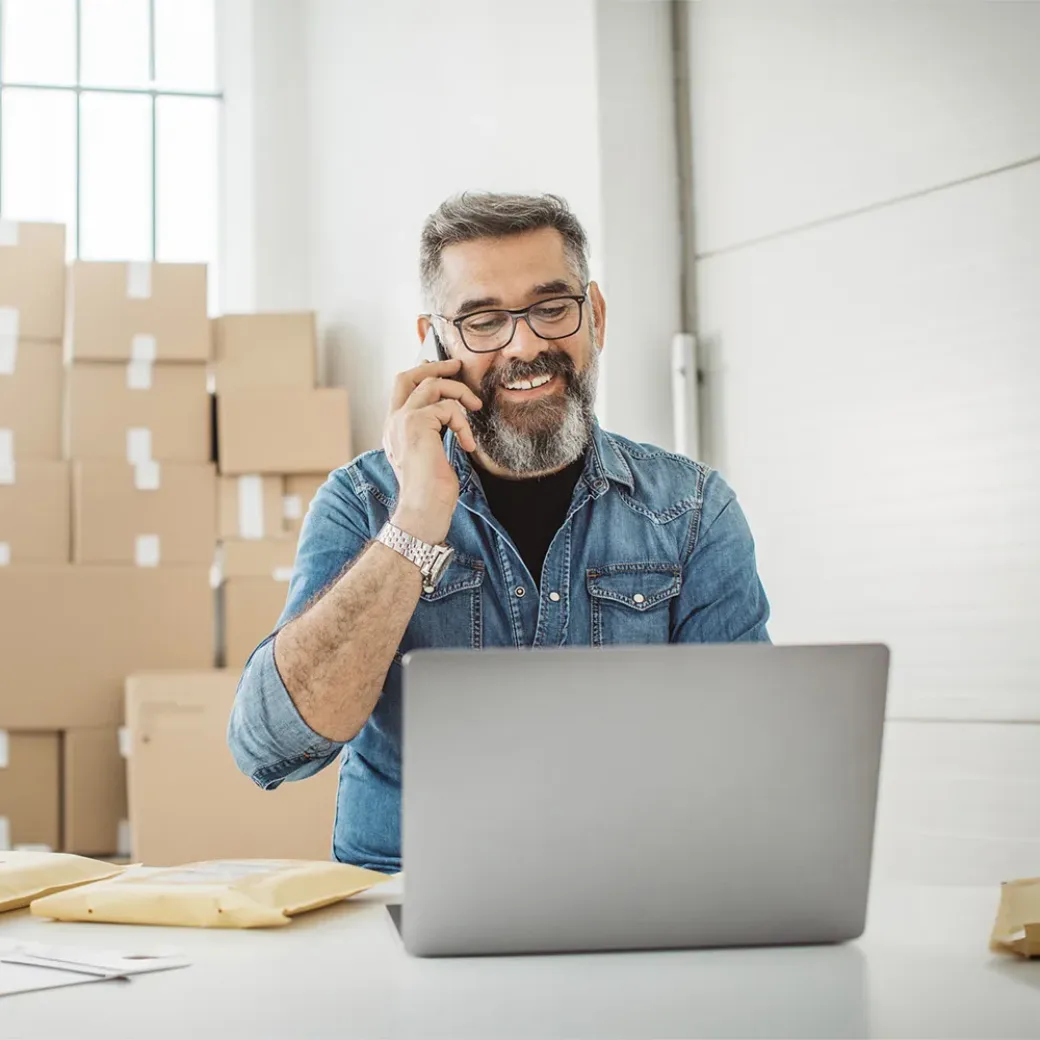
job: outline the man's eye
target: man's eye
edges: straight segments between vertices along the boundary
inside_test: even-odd
[[[505,315],[495,313],[476,316],[464,322],[465,331],[480,335],[485,335],[499,331],[503,328],[507,320]]]
[[[568,312],[569,308],[568,303],[555,303],[542,305],[532,309],[531,314],[535,319],[543,321],[552,321],[560,319]]]

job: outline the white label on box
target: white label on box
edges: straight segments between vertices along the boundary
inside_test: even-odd
[[[127,429],[127,460],[134,465],[151,461],[152,457],[151,438],[150,428],[142,427],[133,427]]]
[[[152,460],[136,463],[133,468],[134,472],[134,485],[136,490],[147,491],[159,490],[161,486],[161,468],[159,462]]]
[[[0,218],[0,246],[17,246],[19,242],[19,224],[17,221]]]
[[[292,575],[292,567],[281,566],[274,569],[272,576],[275,581],[284,582],[290,582]]]
[[[148,390],[152,388],[152,363],[147,361],[130,361],[127,366],[127,388],[133,390]]]
[[[124,725],[119,727],[117,732],[119,753],[122,758],[126,759],[130,758],[131,746],[130,732],[127,726]]]
[[[245,475],[239,477],[237,482],[238,496],[238,533],[242,539],[262,539],[264,535],[263,479],[258,475]]]
[[[5,306],[0,308],[0,334],[18,339],[20,330],[20,313],[17,307]]]
[[[223,575],[222,566],[220,562],[215,561],[211,566],[209,573],[209,581],[211,589],[218,589],[222,583],[223,579]]]
[[[7,730],[0,730],[0,768],[7,768],[9,764],[9,740]]]
[[[154,335],[145,333],[134,334],[131,341],[131,360],[136,361],[154,363],[157,355],[156,339]]]
[[[127,263],[127,297],[133,299],[149,299],[152,294],[152,272],[151,263],[135,261]]]
[[[303,515],[302,498],[296,494],[283,496],[283,517],[287,520],[299,520]]]
[[[214,371],[211,369],[207,371],[206,381],[207,389],[207,393],[212,396],[216,393],[216,376]]]
[[[160,560],[160,536],[156,534],[146,534],[135,536],[135,565],[139,567],[158,567]]]
[[[9,566],[11,559],[11,554],[9,542],[0,542],[0,566]]]
[[[9,818],[0,814],[0,851],[7,851],[11,850],[11,836]]]
[[[131,834],[129,819],[119,819],[117,830],[117,838],[116,853],[118,857],[130,859],[132,855]]]

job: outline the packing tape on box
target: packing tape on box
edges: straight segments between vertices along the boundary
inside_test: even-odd
[[[127,460],[133,465],[150,462],[152,458],[151,429],[146,427],[132,427],[127,429]]]
[[[132,261],[127,263],[127,297],[133,299],[150,299],[152,294],[152,267],[151,262]]]
[[[11,559],[10,543],[4,541],[0,541],[0,566],[6,566],[10,565]]]
[[[0,307],[0,375],[11,375],[15,373],[17,361],[20,316],[18,308],[8,307]]]
[[[117,731],[117,737],[119,753],[122,758],[127,759],[130,757],[131,749],[131,738],[129,728],[123,724]]]
[[[12,220],[0,218],[0,246],[17,246],[19,243],[19,235],[20,233],[19,222]]]
[[[206,380],[207,394],[211,396],[215,395],[216,391],[216,373],[212,370],[207,370]]]
[[[222,563],[219,561],[214,561],[210,568],[209,575],[209,582],[211,589],[215,590],[219,588],[223,581],[223,574]]]
[[[150,364],[155,363],[157,354],[156,339],[154,335],[145,333],[137,333],[132,336],[131,343],[131,360],[135,362],[146,362]]]
[[[128,819],[123,818],[118,821],[116,843],[116,853],[117,857],[130,859],[132,855],[131,833],[130,824]]]
[[[303,515],[303,509],[301,496],[293,494],[284,496],[282,501],[283,507],[283,518],[287,520],[299,520]]]
[[[264,522],[263,477],[251,474],[239,477],[237,482],[238,500],[238,535],[244,539],[261,539],[265,536]]]
[[[152,363],[145,361],[132,361],[127,364],[127,388],[131,390],[148,390],[152,388]]]
[[[134,562],[137,567],[158,567],[160,560],[160,536],[156,534],[145,534],[135,536],[135,547]]]
[[[145,491],[159,490],[161,486],[161,468],[159,462],[152,460],[135,463],[133,467],[134,475],[134,485],[136,490]]]
[[[14,454],[14,431],[8,428],[0,428],[0,485],[9,485],[15,483],[16,473]]]
[[[282,582],[290,582],[293,568],[284,566],[274,568],[272,576],[275,581]]]
[[[0,730],[0,768],[7,768],[9,764],[9,738],[7,730]]]
[[[0,815],[0,851],[11,851],[11,836],[10,823],[8,817]]]

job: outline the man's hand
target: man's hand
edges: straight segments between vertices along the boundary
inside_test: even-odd
[[[446,425],[454,431],[462,448],[469,453],[476,449],[475,439],[467,419],[467,411],[482,408],[482,401],[463,383],[454,377],[461,369],[461,360],[430,362],[400,374],[395,382],[383,436],[383,446],[397,478],[400,491],[392,522],[407,533],[431,544],[441,543],[447,534],[459,494],[458,479],[446,456],[442,442],[442,431]]]

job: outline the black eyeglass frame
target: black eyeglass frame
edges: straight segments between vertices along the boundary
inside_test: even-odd
[[[588,291],[591,284],[590,280],[582,294],[564,294],[547,298],[520,309],[488,308],[469,312],[452,318],[436,313],[428,313],[420,316],[428,319],[437,318],[454,326],[463,345],[470,352],[480,354],[497,352],[509,346],[515,336],[517,325],[522,318],[535,336],[546,341],[554,341],[576,335],[581,329],[584,319],[584,305],[588,299]],[[501,346],[485,349],[475,349],[468,344],[461,326],[464,321],[477,316],[490,313],[511,315],[513,324],[509,337]],[[574,330],[559,336],[544,336],[536,330],[530,320],[529,313],[533,308],[546,305],[560,300],[572,300],[579,304],[579,321]]]

